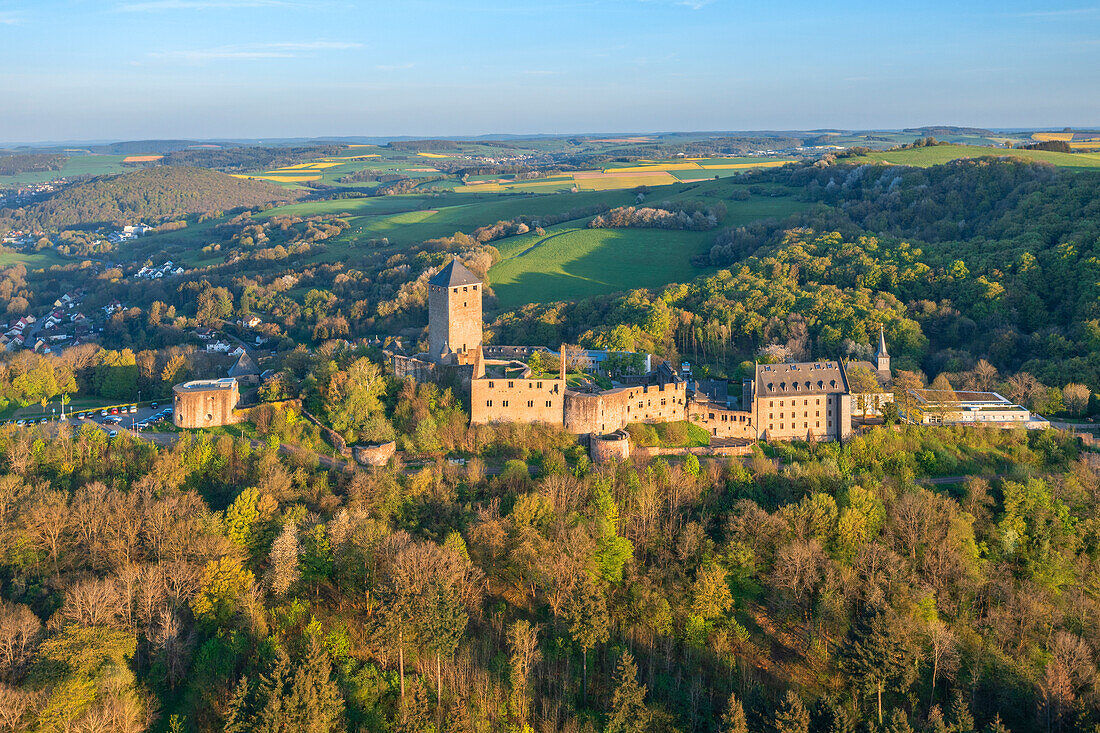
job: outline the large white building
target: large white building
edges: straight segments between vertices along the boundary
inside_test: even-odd
[[[959,391],[947,393],[936,390],[909,390],[908,414],[904,416],[911,422],[928,425],[966,425],[1000,427],[1022,426],[1031,429],[1049,428],[1049,422],[1040,416],[1032,414],[1028,409],[1012,402],[996,392]]]

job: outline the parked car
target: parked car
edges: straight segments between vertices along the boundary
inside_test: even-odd
[[[158,405],[158,402],[154,401],[150,404],[151,409],[157,409]]]
[[[26,420],[24,419],[20,419],[15,423],[20,426],[21,426],[26,424]]]
[[[119,431],[115,430],[111,430],[109,434],[109,438],[113,438],[117,437]]]
[[[137,412],[138,408],[136,404],[134,405],[129,406],[129,412],[130,414],[134,414]]]
[[[106,409],[102,409],[100,415],[102,416],[100,417],[105,417],[108,415],[108,411]]]
[[[119,414],[119,409],[116,407],[110,410],[110,415],[115,415]]]

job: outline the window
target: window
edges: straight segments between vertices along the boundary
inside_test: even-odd
[[[494,382],[492,381],[491,380],[488,384],[488,385],[490,389],[494,387]]]
[[[552,401],[548,400],[546,402],[546,407],[552,407]]]
[[[527,407],[532,408],[533,406],[533,402],[532,400],[528,400],[527,403]]]
[[[467,292],[468,290],[468,288],[464,286],[463,288],[463,292]]]
[[[466,301],[464,301],[463,304],[464,307],[466,307],[468,306],[468,302]]]
[[[502,402],[502,406],[504,407],[508,407],[509,406],[509,402],[507,400],[503,400]]]
[[[477,291],[478,286],[477,285],[473,285],[472,288],[473,291]]]
[[[458,288],[456,287],[454,287],[453,290],[454,293],[458,293]]]
[[[487,400],[486,402],[486,406],[488,407],[492,407],[492,400]]]
[[[815,423],[815,427],[819,428],[820,426],[820,421],[816,421]]]
[[[542,383],[541,381],[536,383],[537,388],[540,389],[542,388]]]
[[[710,420],[714,420],[715,418],[715,414],[713,413],[709,413],[709,418]]]
[[[514,386],[514,382],[510,381],[509,380],[507,384],[508,388],[513,388]]]
[[[827,426],[830,430],[832,427],[832,422],[830,421],[827,422]]]
[[[804,405],[808,405],[808,399],[806,400],[804,400]]]

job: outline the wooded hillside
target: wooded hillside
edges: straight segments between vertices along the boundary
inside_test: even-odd
[[[48,199],[29,208],[12,213],[11,217],[23,226],[34,225],[47,229],[107,223],[159,222],[197,213],[228,210],[296,199],[301,194],[266,182],[240,179],[214,171],[184,167],[155,167],[117,176],[100,178],[64,189]]]

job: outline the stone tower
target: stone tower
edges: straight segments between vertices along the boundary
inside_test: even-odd
[[[479,278],[454,258],[443,269],[428,281],[429,329],[429,358],[436,363],[472,363],[473,356],[480,348],[482,341],[482,284]]]
[[[891,373],[890,362],[890,355],[888,354],[884,335],[884,328],[880,324],[880,339],[876,355],[877,369],[881,374],[889,375]]]

